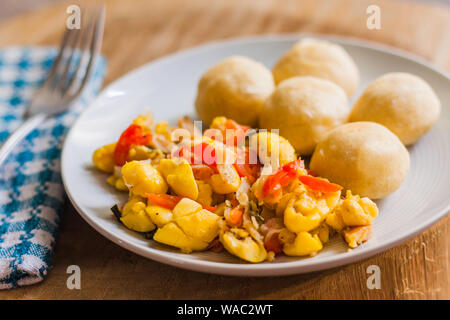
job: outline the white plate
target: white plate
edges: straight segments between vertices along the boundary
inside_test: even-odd
[[[157,120],[173,121],[185,114],[193,115],[193,106],[197,83],[203,72],[224,58],[238,54],[248,56],[261,62],[271,68],[277,60],[300,36],[289,35],[245,38],[206,45],[169,56],[143,66],[118,80],[105,89],[88,109],[80,117],[66,138],[62,158],[62,174],[67,193],[74,206],[85,220],[100,233],[117,244],[131,251],[157,261],[182,268],[204,272],[240,276],[270,276],[302,273],[326,269],[354,262],[388,249],[419,233],[446,215],[450,208],[450,121],[450,81],[448,76],[419,59],[387,47],[341,38],[326,38],[342,45],[356,61],[361,74],[361,84],[352,101],[357,97],[368,83],[384,73],[396,71],[405,71],[421,76],[432,86],[442,102],[443,109],[440,119],[430,131],[409,149],[411,156],[411,167],[408,177],[399,190],[385,199],[378,202],[380,213],[374,224],[374,236],[371,240],[354,250],[348,251],[342,239],[336,237],[314,258],[279,257],[274,263],[251,264],[243,262],[225,252],[221,253],[205,252],[190,254],[183,254],[174,249],[143,238],[140,234],[128,230],[118,223],[109,208],[116,203],[125,201],[125,195],[113,191],[105,182],[106,176],[92,169],[91,158],[93,151],[101,145],[115,141],[132,119],[149,108]]]

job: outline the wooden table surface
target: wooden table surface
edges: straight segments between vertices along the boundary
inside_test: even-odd
[[[0,299],[176,299],[244,299],[446,299],[450,299],[449,270],[449,215],[418,236],[395,248],[358,263],[317,273],[284,277],[260,278],[240,278],[203,274],[179,269],[154,262],[127,251],[104,238],[83,221],[71,205],[67,204],[63,217],[54,257],[54,265],[46,280],[37,285],[0,292]],[[107,56],[109,66],[105,85],[134,68],[168,53],[214,40],[255,34],[309,32],[341,35],[375,41],[407,50],[428,59],[440,68],[450,71],[450,8],[412,2],[364,0],[332,1],[303,0],[299,1],[254,0],[203,1],[131,0],[111,0],[107,2],[107,18],[102,52]],[[59,3],[0,23],[0,46],[15,44],[58,44],[63,31],[67,6],[77,2]],[[381,30],[369,30],[366,26],[366,7],[376,3],[381,9]],[[81,290],[70,290],[66,288],[67,267],[74,264],[81,267]],[[367,276],[366,269],[369,265],[378,265],[381,270],[381,289],[369,290],[366,285]]]

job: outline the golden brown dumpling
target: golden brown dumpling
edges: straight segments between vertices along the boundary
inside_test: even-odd
[[[372,121],[382,124],[396,134],[405,145],[411,144],[417,141],[422,135],[428,131],[435,122],[439,116],[441,106],[438,98],[432,89],[423,79],[408,73],[388,73],[375,80],[365,90],[354,106],[350,116],[350,121]]]
[[[358,195],[375,199],[383,198],[398,189],[406,177],[410,166],[409,153],[398,137],[382,125],[372,122],[356,122],[345,124],[331,131],[326,138],[317,145],[310,163],[310,168],[320,176],[340,185]]]
[[[259,122],[261,128],[272,129],[279,129],[280,135],[288,140],[300,155],[308,155],[312,153],[317,143],[324,138],[327,133],[332,129],[347,121],[348,113],[347,98],[345,92],[337,85],[327,80],[311,77],[295,77],[284,81],[280,84],[266,101],[261,111]]]
[[[276,64],[273,70],[274,79],[277,84],[286,79],[296,76],[312,76],[329,80],[342,87],[348,96],[352,95],[358,86],[359,78],[359,72],[357,67],[350,55],[340,46],[326,41],[308,38],[299,41],[287,52],[283,56]]]
[[[239,56],[235,56],[227,59],[214,66],[203,75],[198,85],[198,90],[195,105],[198,115],[208,126],[216,116],[224,116],[235,120],[242,124],[252,126],[256,126],[259,113],[264,100],[270,95],[274,88],[274,82],[271,72],[263,64],[248,58]]]

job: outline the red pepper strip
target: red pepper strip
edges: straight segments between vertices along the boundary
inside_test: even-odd
[[[310,176],[300,176],[299,179],[302,183],[312,190],[322,192],[322,193],[335,192],[343,189],[343,187],[339,185],[332,183],[326,181],[322,179]]]
[[[128,158],[128,154],[131,146],[134,145],[146,145],[150,143],[152,138],[151,133],[144,133],[142,127],[135,124],[131,124],[121,135],[116,145],[114,152],[114,159],[115,165],[119,166],[123,166],[126,162]]]
[[[164,194],[146,193],[146,197],[154,204],[165,208],[171,210],[175,209],[174,208],[182,198],[182,197]]]
[[[276,197],[277,196],[278,196],[281,191],[282,186],[281,185],[280,183],[275,181],[276,177],[269,177],[264,184],[262,190],[262,194],[263,198],[270,196]]]
[[[244,213],[243,209],[237,207],[232,209],[231,209],[226,216],[226,220],[232,225],[236,226],[240,224],[242,220],[243,214]]]
[[[224,124],[225,128],[225,132],[223,133],[226,133],[226,129],[233,130],[235,130],[235,134],[233,144],[235,146],[239,145],[245,138],[246,133],[250,128],[250,127],[242,125],[240,125],[233,120],[229,119],[227,119]],[[226,143],[228,143],[228,139],[226,139]]]
[[[195,157],[191,160],[197,161],[191,163],[198,163],[205,164],[210,166],[215,167],[217,166],[216,159],[215,151],[212,146],[206,142],[201,143],[191,147],[191,154]],[[209,154],[205,155],[205,151],[209,146],[213,150],[209,149]]]
[[[171,210],[173,210],[178,203],[184,198],[182,197],[164,194],[148,193],[146,193],[146,197],[154,204],[165,208]],[[202,206],[204,210],[205,209],[209,211],[213,212],[218,208],[215,206]]]
[[[251,185],[255,182],[257,178],[255,178],[254,173],[248,164],[236,164],[238,163],[234,164],[236,170],[240,177],[244,177],[247,178],[248,183]]]
[[[217,208],[217,206],[207,206],[203,205],[203,209],[205,209],[211,212],[214,212]]]
[[[237,157],[237,161],[234,165],[240,177],[246,177],[250,185],[251,185],[256,181],[260,174],[261,165],[260,163],[252,164],[249,163],[249,150],[247,149],[244,151],[240,149],[236,150]]]
[[[209,166],[215,169],[217,165],[216,160],[215,150],[213,149],[205,156],[205,151],[208,147],[212,148],[212,146],[206,142],[202,142],[195,145],[190,146],[190,149],[188,146],[184,146],[177,150],[175,153],[176,156],[181,157],[187,160],[191,164],[204,164]]]
[[[190,161],[192,155],[191,154],[188,146],[185,145],[176,150],[175,153],[172,155],[176,157],[184,158],[188,161]]]
[[[297,175],[298,173],[298,169],[304,169],[304,164],[303,160],[299,159],[298,160],[292,161],[288,163],[281,167],[281,169],[290,173],[290,174],[294,174]]]
[[[268,177],[263,186],[262,191],[262,196],[265,197],[270,196],[275,197],[279,195],[283,187],[287,186],[290,182],[294,180],[300,176],[299,169],[305,168],[303,162],[300,158],[299,160],[293,161],[285,165],[280,168],[273,174]]]
[[[224,124],[226,129],[233,129],[235,130],[240,129],[245,132],[244,133],[248,131],[250,128],[249,126],[241,125],[234,121],[235,120],[227,119]]]
[[[213,140],[220,142],[223,142],[223,132],[216,128],[209,128],[204,131],[203,136],[208,137]],[[220,132],[220,136],[219,134]]]
[[[265,247],[267,251],[271,251],[277,254],[282,252],[282,245],[279,239],[279,232],[274,232],[270,237],[270,238],[265,241]]]
[[[288,172],[281,172],[280,176],[279,177],[279,182],[281,186],[287,186],[294,178],[295,180],[296,175],[291,174]]]
[[[196,180],[207,180],[215,173],[217,173],[214,169],[209,166],[202,164],[193,164],[191,166],[194,176]]]

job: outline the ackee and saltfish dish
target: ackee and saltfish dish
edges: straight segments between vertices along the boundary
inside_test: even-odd
[[[274,260],[277,255],[300,256],[315,256],[335,233],[341,234],[350,248],[354,248],[371,237],[371,226],[378,213],[377,205],[367,197],[360,197],[325,179],[306,169],[304,163],[287,140],[273,132],[262,130],[250,132],[251,128],[224,117],[214,118],[209,129],[199,134],[190,118],[179,119],[177,127],[170,127],[165,121],[154,125],[150,116],[142,114],[123,132],[117,142],[100,147],[93,153],[93,163],[97,169],[110,174],[107,180],[110,185],[129,194],[128,202],[121,207],[115,206],[113,210],[123,225],[132,230],[143,233],[157,242],[178,248],[185,253],[208,250],[217,252],[224,250],[246,261],[255,263]],[[190,133],[192,138],[177,144],[172,141],[171,136],[176,129],[183,129]],[[232,133],[233,139],[222,141],[213,135],[210,131]]]
[[[353,107],[349,108],[349,99],[359,87],[360,73],[354,60],[342,47],[327,41],[306,38],[300,40],[277,61],[271,71],[263,64],[248,57],[232,56],[209,68],[199,80],[194,106],[198,116],[208,128],[203,132],[187,117],[180,118],[177,126],[170,126],[166,121],[154,124],[150,115],[141,115],[122,133],[117,142],[98,148],[92,156],[96,168],[109,174],[107,182],[118,190],[130,193],[128,202],[111,208],[119,221],[129,229],[142,233],[160,243],[178,248],[185,253],[208,250],[218,252],[224,250],[248,262],[273,261],[277,255],[299,256],[315,256],[334,234],[341,235],[350,248],[355,248],[372,237],[372,225],[378,214],[378,207],[372,200],[385,198],[400,188],[410,170],[410,155],[406,147],[418,141],[433,125],[440,115],[441,103],[432,88],[420,77],[405,73],[389,73],[381,76],[367,86]],[[310,157],[309,168],[306,168],[302,157]]]

